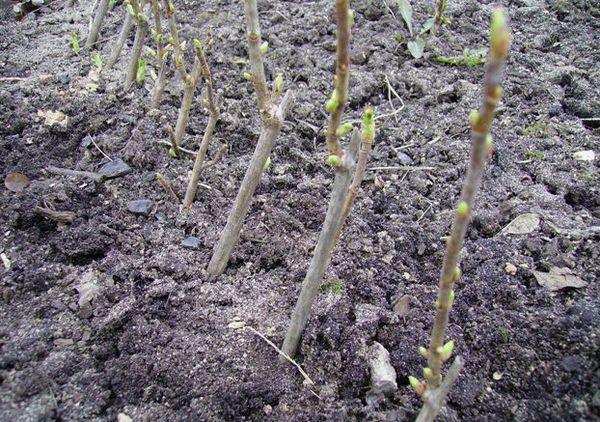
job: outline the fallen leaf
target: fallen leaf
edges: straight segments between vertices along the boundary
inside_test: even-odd
[[[407,43],[407,47],[413,58],[418,59],[422,57],[426,43],[426,42],[423,38],[417,37],[416,41],[411,41]]]
[[[4,183],[7,189],[11,191],[16,193],[21,192],[28,186],[29,182],[29,178],[25,175],[21,173],[11,173],[6,176]]]
[[[571,272],[570,268],[564,268],[552,267],[549,272],[531,271],[540,285],[551,291],[556,291],[567,287],[580,288],[587,286],[588,283],[582,280],[577,276]]]
[[[64,128],[68,127],[69,120],[68,116],[60,111],[51,111],[53,110],[43,111],[39,110],[37,114],[39,117],[44,118],[44,125],[49,126],[58,125]]]
[[[408,295],[404,295],[395,302],[394,307],[394,311],[398,316],[403,317],[407,314],[410,308],[410,296]]]
[[[582,151],[574,152],[573,157],[574,159],[580,161],[594,161],[595,159],[595,154],[593,150],[586,150]]]
[[[526,234],[530,233],[536,229],[539,225],[540,219],[539,215],[532,213],[526,213],[518,216],[507,225],[507,226],[503,228],[501,232],[512,234]]]

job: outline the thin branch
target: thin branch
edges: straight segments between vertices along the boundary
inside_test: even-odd
[[[90,48],[96,43],[100,29],[109,6],[109,0],[100,0],[96,9],[96,12],[89,28],[89,33],[86,42],[85,47]]]
[[[104,176],[97,173],[84,171],[80,171],[49,166],[46,169],[47,172],[58,175],[74,177],[82,177],[92,179],[94,182],[99,183],[103,182],[106,178]]]
[[[337,49],[336,72],[334,83],[334,92],[328,102],[326,107],[330,114],[326,135],[329,154],[341,157],[343,152],[337,133],[348,97],[349,69],[350,64],[349,53],[350,34],[352,22],[352,17],[349,5],[349,0],[336,0],[337,26]]]
[[[168,0],[163,0],[163,4],[166,12],[170,37],[170,43],[174,50],[174,59],[176,68],[179,72],[185,82],[188,78],[187,72],[185,68],[184,55],[179,38],[175,16],[175,9],[173,4]]]
[[[195,197],[201,173],[204,168],[203,164],[212,136],[215,127],[219,117],[219,113],[214,96],[211,72],[209,67],[201,44],[198,40],[194,40],[197,57],[204,77],[207,90],[207,98],[210,114],[203,138],[199,146],[199,150],[196,156],[191,176],[183,203],[183,208],[189,207],[192,203]]]
[[[443,346],[449,315],[454,299],[454,283],[460,278],[460,271],[457,266],[459,253],[462,247],[469,218],[473,208],[475,196],[480,186],[485,167],[485,160],[488,150],[488,136],[497,105],[500,100],[502,92],[500,84],[505,61],[510,47],[510,35],[502,10],[493,11],[490,38],[490,50],[484,82],[484,94],[483,103],[479,112],[475,112],[471,114],[472,144],[470,163],[456,210],[455,216],[450,236],[448,240],[439,282],[439,289],[436,304],[437,309],[428,352],[428,366],[431,372],[427,379],[428,388],[437,388],[441,382],[441,369],[443,362],[449,358],[448,351]]]
[[[175,190],[171,181],[167,180],[165,176],[158,172],[155,175],[155,176],[158,182],[167,192],[176,203],[181,203],[181,200]]]
[[[457,356],[449,369],[447,374],[442,383],[438,388],[431,390],[427,390],[423,395],[423,406],[415,422],[433,422],[443,406],[449,392],[455,383],[464,365],[464,363],[461,357]]]
[[[158,0],[151,0],[154,19],[154,35],[157,47],[156,54],[156,65],[158,72],[158,76],[155,82],[151,101],[151,105],[154,109],[159,106],[166,83],[166,53],[164,43],[164,36],[162,28],[161,13],[161,9]]]
[[[264,120],[270,118],[272,113],[271,95],[268,89],[264,70],[263,55],[260,50],[261,42],[261,35],[256,0],[244,0],[244,6],[246,21],[246,28],[248,47],[249,58],[252,74],[252,79],[257,96],[259,111]]]
[[[215,165],[219,162],[220,162],[228,148],[228,144],[224,144],[215,155],[212,160],[204,164],[203,163],[202,169],[203,171],[214,166]]]
[[[137,26],[131,55],[124,81],[124,87],[125,91],[129,90],[135,80],[138,69],[141,56],[148,30],[148,24],[146,16],[143,13],[143,9],[145,5],[145,0],[137,1],[139,0],[130,0],[130,3],[133,9]]]
[[[133,23],[133,18],[129,12],[125,9],[125,19],[122,24],[118,39],[114,45],[110,55],[103,69],[108,69],[112,68],[117,61],[120,55],[131,30]]]
[[[343,153],[343,162],[336,167],[334,183],[326,215],[310,265],[302,285],[301,291],[293,312],[282,348],[284,353],[292,357],[296,355],[299,343],[306,324],[311,307],[319,291],[319,287],[331,258],[337,239],[347,194],[352,178],[355,157],[360,143],[360,134],[356,129],[351,138],[351,142],[347,151]]]
[[[68,224],[72,223],[75,217],[75,213],[70,211],[56,211],[46,207],[35,206],[34,213],[43,217],[57,222],[63,224]]]

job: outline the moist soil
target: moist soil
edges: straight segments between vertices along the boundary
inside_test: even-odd
[[[393,3],[394,18],[379,1],[356,0],[348,119],[359,119],[364,106],[371,103],[380,117],[370,166],[393,169],[369,171],[332,259],[301,344],[298,360],[316,384],[311,391],[293,366],[279,363],[277,352],[243,323],[280,345],[324,218],[332,182],[332,171],[327,165],[323,130],[327,117],[323,106],[332,88],[336,34],[331,2],[258,2],[263,36],[269,43],[266,68],[268,80],[281,71],[296,97],[246,219],[242,235],[224,275],[211,278],[205,269],[261,130],[252,86],[242,76],[247,70],[243,12],[240,2],[212,0],[178,4],[182,38],[204,40],[223,110],[209,153],[211,158],[225,142],[229,146],[223,160],[206,172],[193,208],[184,213],[154,177],[160,171],[182,196],[193,157],[170,158],[165,125],[175,123],[181,90],[176,82],[170,83],[159,111],[148,110],[152,78],[125,94],[121,87],[128,47],[116,67],[97,78],[89,51],[72,54],[69,33],[76,33],[83,47],[91,4],[56,1],[16,21],[5,1],[0,24],[0,169],[3,176],[18,171],[30,177],[30,185],[19,193],[0,188],[2,252],[0,318],[0,420],[115,420],[121,412],[135,420],[413,420],[421,404],[407,384],[407,375],[419,375],[425,363],[416,350],[427,343],[434,315],[433,305],[444,246],[469,156],[469,111],[480,106],[483,66],[449,66],[430,59],[485,48],[492,3],[469,0],[450,1],[447,16],[452,20],[427,42],[424,58],[415,61],[394,35],[410,38]],[[598,333],[600,306],[598,300],[600,202],[597,161],[574,160],[576,151],[600,151],[598,126],[600,61],[597,45],[600,13],[597,2],[574,0],[518,0],[504,2],[515,35],[504,81],[504,97],[492,129],[495,144],[461,255],[463,278],[458,285],[448,333],[466,364],[439,420],[547,420],[566,421],[597,420],[600,411]],[[366,402],[371,380],[365,351],[375,340],[389,350],[399,389],[384,401]],[[95,172],[110,159],[123,159],[133,172],[97,185],[89,179],[53,175],[46,171],[48,165]],[[531,270],[546,272],[553,268],[567,268],[588,286],[550,291],[538,284]],[[199,88],[183,146],[194,150],[207,122]],[[100,54],[106,59],[124,16],[119,4],[109,14],[101,34]],[[536,213],[542,221],[528,233],[514,236],[501,229],[523,213]],[[58,224],[34,213],[36,205],[76,213],[72,224]],[[129,201],[147,199],[154,203],[148,216],[129,213]],[[64,112],[69,124],[48,126],[38,112]],[[431,5],[417,2],[413,18],[417,28],[432,14]],[[407,307],[393,308],[399,297]]]

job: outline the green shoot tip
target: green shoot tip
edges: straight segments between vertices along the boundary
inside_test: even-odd
[[[329,157],[328,155],[327,162],[328,164],[333,167],[337,167],[341,165],[341,158],[336,155],[330,155]]]
[[[460,201],[457,206],[457,213],[458,217],[462,219],[466,219],[469,215],[469,205],[464,201]]]
[[[261,54],[265,55],[268,51],[269,45],[270,44],[266,41],[262,43],[259,48]]]

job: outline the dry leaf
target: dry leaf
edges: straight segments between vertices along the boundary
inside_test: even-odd
[[[51,111],[53,110],[43,111],[39,110],[37,114],[39,117],[44,118],[44,125],[49,126],[58,125],[64,128],[68,127],[69,120],[68,116],[60,111]]]
[[[530,233],[536,229],[539,225],[540,219],[539,215],[532,213],[526,213],[518,216],[507,225],[501,232],[511,234],[526,234]]]
[[[5,181],[5,187],[9,190],[13,192],[21,192],[28,186],[29,182],[29,178],[25,175],[21,173],[11,173],[6,176]]]
[[[552,267],[548,273],[537,271],[531,271],[540,285],[551,291],[556,291],[567,287],[580,288],[587,286],[588,283],[582,280],[577,276],[571,272],[570,268],[564,268]]]

